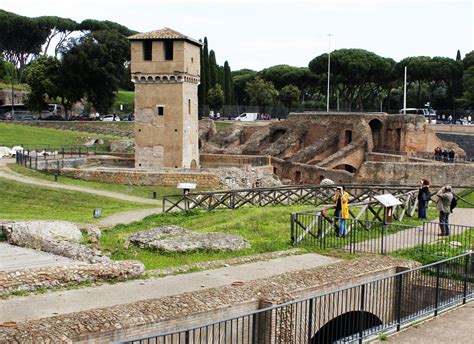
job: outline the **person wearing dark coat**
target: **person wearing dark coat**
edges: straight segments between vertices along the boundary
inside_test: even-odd
[[[426,179],[424,179],[420,181],[420,187],[419,189],[417,199],[418,197],[418,218],[423,219],[421,220],[426,220],[426,209],[431,196],[429,189],[429,185],[430,185],[429,181]]]

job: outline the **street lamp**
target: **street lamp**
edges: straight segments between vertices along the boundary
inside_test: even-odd
[[[328,71],[327,90],[327,112],[329,112],[329,104],[330,98],[329,94],[330,88],[330,54],[331,46],[330,44],[331,40],[331,35],[333,34],[328,34],[329,47],[328,48]]]

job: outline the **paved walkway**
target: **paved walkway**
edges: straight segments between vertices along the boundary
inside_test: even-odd
[[[14,271],[19,269],[32,268],[56,266],[60,266],[76,264],[87,264],[82,262],[71,259],[65,257],[44,252],[15,246],[0,241],[0,271]]]
[[[460,343],[474,343],[474,302],[471,302],[462,307],[440,315],[427,321],[427,322],[410,327],[403,331],[388,338],[384,343],[414,344],[425,343],[433,344]]]
[[[424,233],[422,232],[423,226],[406,229],[390,235],[384,236],[384,252],[388,253],[405,248],[414,247],[421,244],[423,240],[426,243],[433,243],[445,238],[437,236],[440,232],[439,226],[432,224],[426,227]],[[450,216],[449,221],[451,224],[467,226],[474,226],[474,209],[470,208],[456,208]],[[353,248],[357,251],[378,253],[380,252],[382,243],[381,238],[376,238],[353,244]],[[457,227],[453,225],[451,228],[451,235],[460,234],[467,229],[464,227]],[[350,246],[346,246],[345,249],[349,250]]]
[[[15,162],[15,159],[0,159],[0,177],[18,182],[61,189],[89,193],[97,195],[131,202],[155,205],[157,206],[161,206],[162,202],[158,200],[150,199],[128,195],[116,192],[100,190],[86,187],[63,184],[30,177],[17,173],[9,169],[6,165]]]
[[[292,271],[312,268],[335,263],[338,259],[315,254],[304,254],[239,265],[220,268],[211,270],[144,280],[137,280],[111,285],[107,284],[102,286],[60,291],[25,297],[14,297],[0,301],[0,322],[11,321],[19,322],[75,312],[103,307],[107,307],[115,305],[179,294],[191,291],[228,285],[237,280],[245,282],[257,279],[264,278]]]

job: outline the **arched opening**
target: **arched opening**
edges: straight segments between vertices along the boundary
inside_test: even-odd
[[[355,173],[357,170],[354,166],[347,164],[342,164],[335,167],[333,168],[339,170],[344,170],[351,173]]]
[[[192,160],[190,165],[191,169],[196,169],[197,167],[197,163],[195,159]]]
[[[339,340],[359,333],[360,332],[383,324],[381,320],[374,314],[364,311],[351,311],[338,316],[327,323],[322,327],[319,330],[311,339],[311,343],[315,344],[328,343],[332,343]]]
[[[346,145],[352,142],[352,130],[346,130],[345,133],[345,145]]]
[[[295,174],[295,180],[294,178],[295,185],[298,185],[302,183],[302,175],[301,171],[296,171]]]
[[[381,121],[377,119],[372,119],[369,123],[372,133],[373,146],[373,150],[380,149],[378,148],[383,148],[382,139],[382,133],[381,135],[382,130],[382,126],[383,126]]]
[[[271,143],[273,143],[275,142],[286,133],[286,130],[282,129],[278,129],[271,133]]]

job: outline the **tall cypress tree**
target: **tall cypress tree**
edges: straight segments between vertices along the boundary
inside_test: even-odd
[[[206,94],[206,106],[207,104],[207,93],[210,88],[210,69],[209,58],[208,41],[206,36],[204,39],[203,61],[204,66],[204,70],[201,74],[205,76],[204,81],[205,88]]]
[[[232,95],[231,78],[231,74],[230,67],[227,60],[226,62],[225,60],[224,67],[224,103],[227,105],[232,105]]]
[[[461,55],[460,50],[457,50],[456,61],[461,61]]]
[[[198,115],[199,119],[201,119],[203,114],[204,114],[204,107],[207,103],[206,98],[207,93],[205,77],[206,77],[204,59],[204,49],[205,48],[201,47],[200,54],[200,66],[201,72],[200,79],[200,83],[198,87]]]
[[[210,86],[211,88],[215,87],[218,82],[218,65],[217,67],[215,52],[212,50],[210,50],[209,55],[209,68],[210,82]]]

